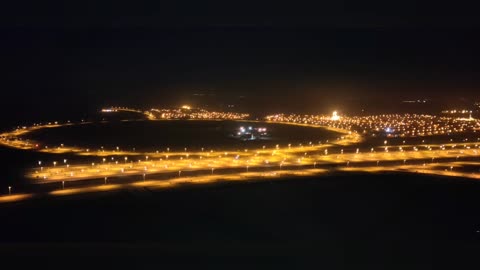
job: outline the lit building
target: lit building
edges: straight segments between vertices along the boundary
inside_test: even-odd
[[[334,121],[340,120],[340,117],[337,113],[337,111],[334,111],[332,114],[331,120]]]

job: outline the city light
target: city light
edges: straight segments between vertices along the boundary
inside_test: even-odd
[[[36,130],[83,124],[74,122],[20,127],[11,132],[3,133],[0,142],[10,147],[52,154],[58,156],[65,166],[59,166],[55,160],[46,167],[43,161],[38,161],[38,167],[27,170],[26,176],[36,184],[60,182],[63,190],[67,182],[104,178],[106,183],[108,177],[125,177],[139,175],[145,180],[147,171],[152,176],[176,172],[179,178],[187,171],[189,179],[208,169],[210,175],[227,175],[241,173],[237,170],[250,171],[274,166],[282,170],[304,171],[310,168],[323,169],[327,166],[343,164],[339,168],[347,167],[351,170],[373,163],[377,169],[390,170],[413,168],[418,164],[424,172],[445,174],[445,170],[438,170],[428,167],[433,164],[459,168],[463,158],[478,157],[480,138],[471,136],[480,128],[479,121],[462,121],[454,117],[441,117],[428,115],[388,114],[365,116],[339,116],[335,110],[330,116],[314,115],[277,114],[266,116],[266,121],[287,125],[298,125],[311,128],[323,128],[336,132],[339,137],[335,140],[311,141],[303,143],[268,146],[217,153],[199,146],[197,150],[183,147],[181,151],[174,151],[167,147],[165,152],[154,149],[150,151],[120,150],[130,148],[117,146],[112,149],[102,146],[97,149],[83,149],[66,145],[37,148],[33,147],[31,142],[21,139],[28,133]],[[254,124],[239,126],[235,134],[249,138],[268,136],[267,129],[260,121]],[[424,140],[410,142],[408,138],[413,138],[453,134],[466,134],[460,145],[449,138],[437,143],[428,143]],[[221,115],[227,119],[235,120],[240,115],[230,118],[230,113],[219,113],[214,116],[207,114],[200,116],[205,120]],[[163,110],[162,114],[169,112],[168,117],[186,117],[186,113],[173,110]],[[374,137],[381,138],[375,145],[364,145],[363,140]],[[188,117],[199,117],[204,111],[190,108]],[[63,155],[82,156],[81,161],[74,158],[66,159]],[[449,169],[451,173],[462,174],[461,169],[455,170]],[[478,177],[477,174],[468,175],[464,177]],[[395,141],[395,137],[402,137],[402,140]],[[34,143],[44,145],[43,141]],[[124,162],[118,162],[123,157]]]
[[[334,111],[332,114],[331,120],[334,121],[336,121],[340,120],[340,117],[337,113],[337,111]]]

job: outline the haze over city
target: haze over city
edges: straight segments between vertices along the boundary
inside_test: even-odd
[[[46,120],[57,115],[57,111],[80,114],[110,105],[157,107],[188,103],[197,105],[224,106],[231,103],[238,104],[249,110],[269,114],[283,109],[292,112],[327,113],[335,108],[357,113],[363,109],[373,113],[402,109],[401,100],[428,99],[435,103],[434,110],[442,109],[446,106],[469,105],[478,98],[478,40],[475,27],[479,22],[470,9],[435,5],[437,12],[427,13],[430,6],[412,2],[389,6],[378,1],[359,5],[355,3],[306,5],[296,6],[276,4],[272,6],[258,3],[252,8],[247,4],[225,10],[228,5],[217,3],[213,6],[190,3],[186,5],[179,2],[169,4],[151,3],[138,7],[117,3],[112,11],[109,5],[94,4],[95,8],[86,3],[55,6],[34,4],[26,7],[13,3],[7,5],[20,12],[3,15],[2,42],[2,63],[7,71],[1,86],[11,98],[2,100],[1,112],[19,111],[14,117],[26,122],[34,115]],[[153,10],[146,16],[141,10]],[[372,12],[377,8],[383,12]]]

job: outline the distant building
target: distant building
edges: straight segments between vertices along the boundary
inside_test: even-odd
[[[337,113],[337,111],[334,111],[332,114],[331,120],[334,121],[336,121],[340,119],[340,117]]]

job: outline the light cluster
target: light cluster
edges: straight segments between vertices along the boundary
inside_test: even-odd
[[[50,147],[21,138],[33,130],[89,123],[88,122],[66,123],[52,122],[30,126],[18,127],[14,130],[0,134],[0,144],[16,148],[27,149],[49,154],[69,154],[54,161],[51,155],[44,161],[39,160],[34,167],[26,170],[26,177],[36,184],[61,183],[56,189],[54,185],[49,185],[47,189],[54,187],[50,194],[73,194],[79,192],[96,192],[100,190],[109,190],[113,187],[128,187],[139,184],[172,187],[180,183],[213,183],[217,181],[248,180],[265,176],[286,176],[338,172],[352,172],[373,173],[389,171],[419,173],[480,179],[480,174],[477,173],[480,153],[480,138],[473,133],[480,129],[480,122],[472,118],[466,119],[428,115],[406,114],[390,114],[348,117],[335,112],[330,115],[312,115],[280,114],[267,116],[266,120],[274,122],[314,127],[322,126],[340,133],[340,137],[335,140],[294,145],[279,145],[250,149],[246,148],[227,152],[210,149],[193,150],[185,148],[181,151],[160,150],[144,152],[128,151],[117,146],[115,150],[101,149],[82,149],[61,144],[57,147]],[[178,109],[153,109],[142,113],[153,119],[196,119],[207,120],[212,119],[231,120],[242,119],[249,116],[245,114],[210,112],[185,106]],[[410,137],[461,133],[465,133],[461,143],[452,141],[451,137],[439,136],[437,142],[426,142],[427,138],[418,139],[410,138],[398,140],[382,139],[364,140],[366,136]],[[237,135],[267,134],[266,127],[240,126]],[[85,188],[70,187],[70,181],[100,181],[92,186],[85,184]],[[0,196],[0,202],[5,201],[17,200],[19,194],[12,194],[10,185],[6,196]],[[117,108],[110,108],[107,113],[133,109]],[[73,156],[83,156],[80,160]],[[33,196],[33,193],[20,196]]]
[[[221,112],[209,111],[202,109],[191,109],[190,107],[182,106],[182,108],[176,109],[152,109],[146,113],[149,118],[153,120],[158,119],[160,120],[165,119],[187,119],[210,120],[240,120],[248,118],[249,114],[230,112]]]
[[[443,110],[442,113],[445,114],[471,114],[472,112],[472,110],[458,109],[460,110],[453,109],[455,110]]]
[[[371,136],[404,137],[426,136],[467,132],[475,132],[480,129],[480,121],[472,118],[464,119],[449,117],[443,117],[431,115],[407,114],[388,114],[365,116],[357,116],[351,117],[343,116],[333,121],[331,116],[319,115],[276,114],[267,116],[266,120],[270,121],[324,126],[346,130]]]

